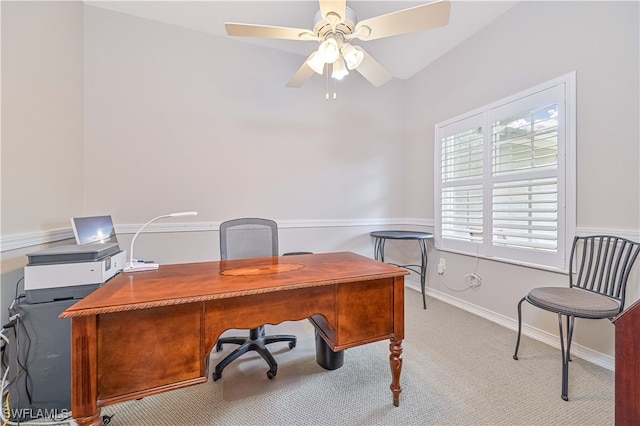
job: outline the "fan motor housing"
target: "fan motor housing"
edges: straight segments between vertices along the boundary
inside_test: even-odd
[[[327,20],[323,19],[321,11],[319,9],[314,16],[314,22],[313,33],[321,40],[325,40],[328,34],[332,34],[332,29],[330,24]],[[356,22],[356,16],[352,9],[346,6],[346,17],[343,22],[336,25],[336,33],[340,33],[344,35],[350,34],[354,31]]]

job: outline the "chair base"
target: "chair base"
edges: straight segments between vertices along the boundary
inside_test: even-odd
[[[250,329],[250,337],[226,337],[219,339],[216,345],[216,351],[222,350],[222,345],[228,343],[241,345],[232,352],[216,365],[215,370],[212,375],[213,380],[216,381],[221,378],[223,369],[236,359],[250,351],[256,351],[268,363],[269,369],[266,374],[270,380],[276,376],[278,367],[276,361],[265,346],[272,343],[289,341],[289,349],[293,349],[297,344],[297,340],[296,336],[290,335],[273,335],[265,336],[264,326],[254,329]]]

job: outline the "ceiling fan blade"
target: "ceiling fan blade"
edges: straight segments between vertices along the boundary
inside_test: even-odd
[[[359,73],[369,81],[373,86],[378,87],[392,79],[392,75],[365,51],[361,49],[364,54],[364,57],[361,63],[356,69]]]
[[[323,18],[329,22],[334,26],[340,23],[345,21],[346,15],[346,0],[319,0],[320,10]]]
[[[450,1],[446,0],[442,0],[427,4],[394,12],[364,20],[357,23],[354,33],[354,37],[366,41],[423,30],[434,28],[447,25],[449,21],[450,9]]]
[[[298,40],[318,40],[311,30],[295,28],[261,25],[234,23],[225,23],[226,32],[230,36],[253,37]]]
[[[298,88],[302,87],[307,80],[315,73],[307,63],[311,56],[311,54],[303,63],[301,67],[299,68],[286,85],[286,87],[294,88]]]

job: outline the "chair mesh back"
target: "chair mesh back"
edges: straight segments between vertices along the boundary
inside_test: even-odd
[[[623,311],[626,286],[630,271],[638,255],[640,249],[639,244],[626,239],[610,236],[589,236],[587,237],[575,237],[571,253],[570,270],[570,286],[578,287],[614,298],[621,301],[620,311]]]
[[[222,260],[227,260],[251,258],[278,256],[278,231],[276,222],[268,219],[252,218],[230,220],[222,223],[220,227],[220,254]]]

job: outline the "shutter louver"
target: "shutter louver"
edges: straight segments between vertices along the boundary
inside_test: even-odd
[[[557,246],[558,212],[557,187],[557,178],[552,178],[501,183],[496,184],[493,189],[492,244],[508,247],[515,247],[555,251]]]
[[[483,232],[483,196],[482,185],[469,185],[471,186],[453,187],[447,188],[442,190],[441,207],[442,215],[441,219],[442,237],[466,241],[481,241]]]
[[[441,199],[441,237],[461,241],[481,241],[483,232],[483,188],[481,182],[483,174],[483,137],[482,128],[474,128],[456,133],[442,139],[442,152],[441,177],[443,184]]]

